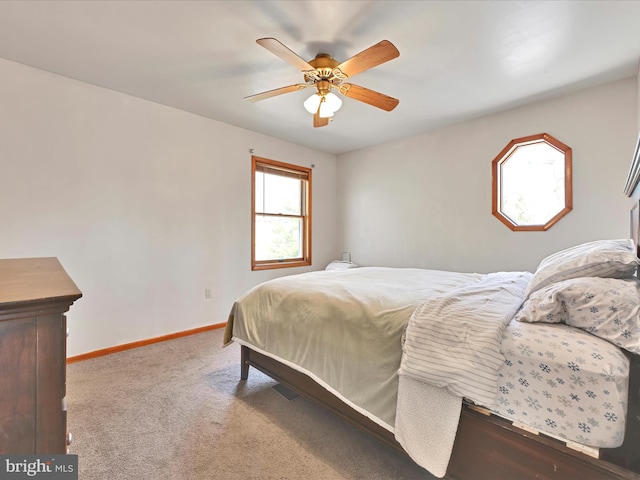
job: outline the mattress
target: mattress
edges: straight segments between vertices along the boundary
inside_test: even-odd
[[[525,323],[514,320],[504,329],[502,347],[505,361],[499,372],[499,391],[496,403],[489,409],[494,413],[509,420],[524,424],[550,436],[590,446],[612,448],[621,445],[624,437],[628,395],[629,361],[619,348],[582,330],[562,324]]]

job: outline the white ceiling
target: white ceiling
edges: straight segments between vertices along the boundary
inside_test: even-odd
[[[590,85],[637,74],[640,57],[640,1],[353,1],[5,1],[0,1],[0,57],[335,154],[415,134]],[[354,77],[348,81],[399,99],[401,104],[390,113],[347,98],[329,126],[314,130],[311,116],[301,106],[310,93],[309,89],[251,103],[242,97],[303,81],[301,72],[254,42],[261,37],[275,37],[307,61],[322,51],[341,62],[385,38],[400,50],[400,57]]]

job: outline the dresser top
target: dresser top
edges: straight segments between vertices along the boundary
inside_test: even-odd
[[[68,299],[70,304],[83,295],[65,271],[56,257],[47,257],[45,258],[6,259],[0,259],[0,308],[7,304],[38,302],[43,300]]]

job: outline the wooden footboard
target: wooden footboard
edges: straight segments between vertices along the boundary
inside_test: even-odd
[[[548,479],[565,480],[569,479],[590,480],[640,480],[640,475],[612,462],[628,465],[629,460],[622,449],[604,451],[603,455],[611,461],[596,459],[567,447],[561,442],[514,427],[510,422],[495,416],[485,415],[465,406],[462,412],[453,452],[445,478],[452,480],[501,480]],[[391,433],[344,403],[307,376],[273,359],[242,346],[242,356],[241,379],[247,379],[249,366],[253,366],[295,392],[323,407],[387,445],[404,453],[402,448]],[[636,439],[628,437],[634,432],[628,432],[625,445]],[[634,451],[640,449],[637,442],[630,445]]]

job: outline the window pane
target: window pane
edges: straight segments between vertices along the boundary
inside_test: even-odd
[[[529,145],[519,146],[508,159],[501,165],[501,212],[508,217],[517,225],[543,225],[565,208],[565,159],[564,154],[546,143],[541,142]]]
[[[255,261],[275,260],[295,258],[302,258],[303,254],[302,245],[302,238],[303,226],[301,218],[279,217],[256,215],[255,222]]]
[[[301,205],[302,181],[298,179],[285,177],[268,173],[256,172],[255,195],[255,206],[256,212],[265,213],[278,214],[301,215]]]

